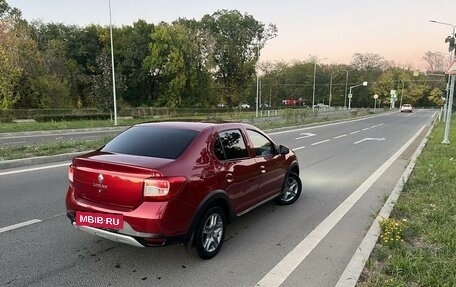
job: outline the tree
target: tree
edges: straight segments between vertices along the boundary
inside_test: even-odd
[[[377,54],[371,53],[355,53],[352,57],[352,59],[351,66],[356,69],[358,70],[365,71],[382,71],[386,69],[387,67],[387,61],[381,56]]]
[[[197,27],[192,28],[190,24],[196,25],[196,22],[188,22],[183,19],[170,25],[163,22],[157,26],[150,45],[150,55],[146,58],[144,66],[152,73],[150,74],[161,82],[157,89],[162,92],[157,104],[172,107],[194,106],[198,104],[208,104],[205,94],[211,91],[210,75],[201,56],[199,41],[197,37]]]
[[[7,0],[0,0],[0,20],[9,19],[14,20],[12,21],[17,22],[22,20],[21,18],[22,14],[20,10],[14,7],[9,6],[9,4],[5,1]]]
[[[210,52],[210,59],[213,64],[216,78],[223,86],[223,96],[227,105],[239,104],[241,98],[243,93],[248,86],[252,77],[255,73],[255,69],[259,55],[258,51],[265,39],[276,33],[276,26],[270,25],[266,30],[263,23],[257,21],[250,15],[242,15],[239,11],[233,10],[220,10],[211,15],[205,15],[201,21],[204,28],[212,39],[207,40],[208,46],[206,50]]]
[[[116,58],[116,73],[121,75],[125,82],[125,88],[121,94],[123,99],[131,105],[136,106],[144,104],[150,105],[156,98],[158,94],[154,93],[155,81],[151,76],[148,68],[144,66],[144,60],[149,54],[149,45],[151,42],[151,36],[155,29],[153,24],[148,24],[143,20],[139,20],[131,26],[124,26],[120,29],[115,29],[114,40],[115,40],[114,51]]]
[[[22,70],[18,64],[20,47],[19,43],[20,39],[17,36],[14,25],[11,20],[3,19],[5,20],[0,20],[0,109],[10,109],[18,99],[18,96],[14,92],[14,87],[18,81]]]
[[[431,90],[428,97],[428,101],[435,104],[439,106],[443,106],[444,104],[444,94],[442,90],[438,88],[435,88]]]
[[[437,77],[419,76],[413,75],[413,72],[405,69],[397,68],[391,68],[384,72],[371,87],[372,94],[378,94],[380,103],[387,105],[390,105],[390,90],[397,90],[398,98],[402,96],[402,102],[411,104],[414,106],[424,106],[437,105],[441,104],[442,87],[441,87],[444,82],[442,77],[435,78]]]
[[[90,82],[89,91],[88,95],[87,100],[90,105],[98,108],[104,111],[110,111],[113,107],[112,86],[111,57],[109,53],[105,52],[98,56],[96,61],[98,72],[88,76]]]
[[[443,72],[447,69],[448,62],[445,58],[445,55],[440,52],[434,52],[428,51],[423,55],[423,60],[426,61],[426,71],[435,73],[436,72]]]

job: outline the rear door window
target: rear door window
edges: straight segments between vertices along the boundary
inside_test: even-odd
[[[214,152],[216,156],[219,160],[229,160],[245,158],[249,158],[248,151],[244,139],[240,130],[230,130],[224,131],[219,133],[217,139],[215,143]]]
[[[123,132],[103,147],[101,151],[107,152],[143,156],[171,159],[177,159],[190,144],[199,132],[198,131],[165,127],[135,126]]]

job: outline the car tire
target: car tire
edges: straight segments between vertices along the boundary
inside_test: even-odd
[[[216,206],[207,210],[202,217],[195,230],[190,241],[185,245],[188,252],[193,255],[198,256],[203,259],[211,259],[218,253],[222,246],[224,238],[226,223],[225,214],[221,208]]]
[[[285,182],[282,193],[275,200],[276,203],[280,205],[289,205],[295,202],[299,197],[301,193],[302,187],[302,183],[299,177],[296,173],[289,173],[285,181]]]

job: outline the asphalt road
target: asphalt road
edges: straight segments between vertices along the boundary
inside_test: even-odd
[[[269,134],[275,140],[296,150],[300,161],[303,193],[298,201],[290,206],[278,206],[273,203],[268,203],[248,213],[228,226],[225,242],[219,254],[213,260],[205,261],[189,256],[181,245],[144,249],[114,243],[72,228],[65,214],[64,198],[67,186],[67,162],[46,166],[36,166],[31,169],[0,170],[0,286],[279,286],[334,286],[344,270],[386,198],[398,180],[409,161],[413,150],[431,124],[433,111],[418,110],[411,114],[391,113],[357,120]],[[14,228],[21,222],[26,226]]]

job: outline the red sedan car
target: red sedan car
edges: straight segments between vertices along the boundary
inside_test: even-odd
[[[237,217],[272,199],[283,206],[296,202],[301,192],[298,161],[294,152],[284,146],[275,144],[270,138],[257,128],[248,124],[230,123],[162,122],[135,125],[119,135],[99,150],[74,158],[69,168],[69,186],[66,198],[67,213],[74,227],[114,241],[141,247],[158,246],[182,242],[188,251],[206,260],[215,256],[222,246],[226,225]]]

